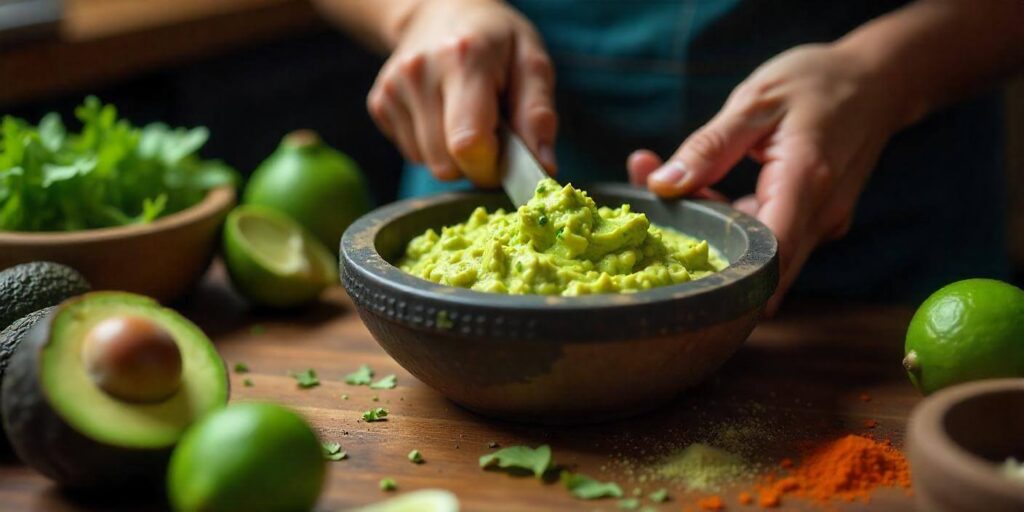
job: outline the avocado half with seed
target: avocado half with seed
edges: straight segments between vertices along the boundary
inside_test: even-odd
[[[212,344],[199,328],[171,309],[164,308],[148,297],[119,292],[93,292],[65,301],[32,327],[11,360],[2,385],[3,424],[13,449],[25,463],[57,482],[68,487],[95,488],[160,482],[163,477],[170,452],[189,425],[209,412],[226,406],[229,391],[226,367]]]

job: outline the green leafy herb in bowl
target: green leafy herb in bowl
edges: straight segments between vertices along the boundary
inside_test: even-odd
[[[36,125],[7,115],[0,125],[0,231],[71,231],[146,223],[197,204],[215,187],[239,183],[236,172],[221,162],[200,159],[198,152],[210,135],[205,128],[171,128],[158,122],[140,128],[118,117],[116,107],[89,96],[74,112],[82,126],[79,132],[69,131],[58,114],[50,112]]]

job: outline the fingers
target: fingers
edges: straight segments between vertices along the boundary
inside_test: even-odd
[[[664,197],[678,197],[713,184],[719,180],[754,147],[771,132],[781,116],[782,110],[776,103],[744,99],[744,95],[734,95],[719,114],[685,140],[675,154],[661,167],[649,175],[647,185],[655,193]]]
[[[777,155],[764,166],[757,185],[756,198],[743,198],[740,205],[747,208],[757,205],[756,217],[775,234],[779,244],[780,276],[778,287],[767,308],[768,315],[773,315],[812,251],[821,242],[819,208],[833,189],[825,182],[831,179],[832,173],[813,145],[805,142],[796,142],[780,149]]]
[[[644,149],[632,152],[627,159],[626,165],[629,178],[631,184],[637,186],[644,186],[647,182],[648,176],[663,164],[662,159],[652,151]]]
[[[406,159],[415,163],[423,163],[412,128],[412,120],[404,106],[394,100],[393,95],[383,90],[375,90],[368,96],[367,107],[371,117],[384,134],[395,144]]]
[[[509,79],[508,98],[512,128],[523,138],[526,144],[537,157],[542,166],[551,174],[555,173],[557,166],[554,149],[554,144],[557,131],[557,118],[554,106],[554,69],[549,58],[539,42],[529,37],[521,37],[517,44]]]
[[[448,152],[465,175],[480,187],[496,187],[499,183],[496,168],[498,152],[498,142],[495,135],[498,119],[498,110],[496,88],[488,76],[478,74],[474,75],[460,74],[451,78],[444,89],[444,131]]]

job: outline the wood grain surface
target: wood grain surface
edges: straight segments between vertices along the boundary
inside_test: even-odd
[[[244,361],[252,372],[232,375],[232,401],[269,400],[291,405],[308,418],[324,440],[340,441],[350,458],[329,464],[329,478],[318,510],[342,510],[388,497],[377,488],[381,477],[394,477],[401,492],[424,488],[445,488],[457,493],[464,510],[501,511],[554,510],[618,510],[616,500],[576,501],[560,485],[479,469],[477,461],[493,440],[503,446],[551,444],[557,463],[600,479],[617,481],[629,495],[637,486],[646,493],[664,486],[673,498],[656,510],[697,510],[696,501],[707,493],[688,492],[680,482],[651,480],[650,469],[658,457],[693,442],[720,440],[729,433],[744,433],[737,440],[757,460],[771,467],[784,457],[793,456],[801,443],[828,440],[850,432],[865,433],[902,445],[905,419],[919,398],[900,368],[903,338],[911,310],[869,305],[816,304],[791,305],[775,320],[761,324],[738,354],[712,379],[657,411],[628,420],[586,427],[552,428],[506,423],[479,417],[446,400],[398,367],[379,347],[363,327],[342,289],[331,290],[320,305],[299,314],[270,314],[251,310],[226,284],[223,271],[218,264],[197,291],[179,308],[207,331],[230,366]],[[159,495],[87,497],[68,495],[17,462],[9,459],[0,462],[0,510],[70,511],[75,510],[162,510]],[[909,511],[913,499],[903,490],[885,489],[876,493],[869,503],[837,504],[837,510]],[[398,374],[398,388],[386,391],[346,385],[342,377],[366,362],[380,375]],[[288,372],[315,368],[323,384],[300,391]],[[736,504],[738,491],[751,487],[747,483],[721,491],[728,510],[757,510]],[[390,410],[387,422],[364,423],[360,413],[378,405]],[[788,499],[780,510],[817,510],[808,504]],[[412,449],[420,450],[427,462],[417,466],[405,458]],[[643,375],[610,375],[609,379],[633,379]],[[878,426],[869,430],[866,420],[877,420]],[[245,378],[252,379],[252,387],[242,385]]]

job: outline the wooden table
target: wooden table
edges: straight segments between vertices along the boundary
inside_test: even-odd
[[[229,365],[245,361],[253,372],[244,375],[232,374],[232,401],[269,400],[288,404],[306,415],[324,439],[340,441],[350,458],[332,463],[320,509],[339,510],[387,497],[377,487],[381,477],[394,477],[401,491],[440,487],[456,492],[465,510],[509,511],[530,510],[617,510],[615,500],[577,501],[559,485],[479,469],[477,462],[492,440],[503,446],[550,444],[558,462],[600,479],[617,481],[629,494],[637,485],[646,493],[661,486],[669,489],[673,498],[657,510],[690,510],[702,494],[685,492],[681,485],[669,482],[635,483],[644,462],[636,462],[721,432],[724,426],[757,427],[749,448],[773,462],[793,453],[793,443],[828,439],[849,432],[867,432],[902,445],[905,419],[919,398],[900,368],[904,333],[911,311],[878,306],[810,305],[791,307],[776,320],[763,323],[737,355],[711,380],[660,410],[633,419],[589,427],[551,428],[511,424],[479,417],[456,406],[405,372],[380,349],[359,321],[343,291],[333,289],[322,304],[299,315],[256,315],[226,286],[221,268],[217,267],[182,310],[204,328],[214,340]],[[99,502],[63,495],[45,479],[12,461],[0,463],[0,510],[119,510],[160,509],[161,505],[132,499]],[[397,389],[380,391],[343,384],[342,377],[365,362],[381,376],[393,372],[399,377]],[[840,510],[910,510],[912,501],[904,491],[884,489],[875,494],[870,504],[843,505]],[[323,384],[310,390],[299,390],[288,372],[316,368]],[[360,412],[378,406],[389,408],[388,422],[360,422]],[[722,492],[730,510],[756,510],[735,504],[738,488]],[[405,459],[410,449],[420,449],[427,463],[418,466]],[[790,499],[782,510],[815,509]],[[864,423],[875,419],[879,426],[869,431]],[[253,387],[242,386],[245,377],[253,379]]]

